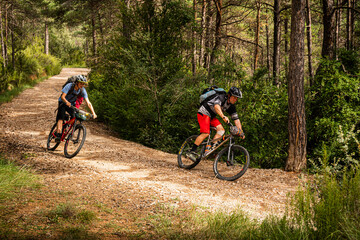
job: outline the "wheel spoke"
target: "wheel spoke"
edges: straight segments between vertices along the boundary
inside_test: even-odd
[[[77,155],[78,153],[81,149],[85,141],[86,135],[86,131],[84,126],[82,125],[77,125],[74,130],[72,134],[70,133],[66,141],[64,151],[66,157],[71,158]]]
[[[218,155],[215,160],[214,165],[214,171],[217,177],[221,179],[228,180],[234,180],[242,176],[246,171],[249,165],[249,155],[245,148],[237,145],[233,145],[229,153],[228,148],[222,150]]]
[[[183,168],[190,169],[194,167],[200,162],[200,158],[203,150],[202,147],[202,145],[196,149],[195,154],[197,157],[197,158],[194,162],[194,160],[190,158],[190,153],[193,145],[197,136],[192,136],[185,140],[185,141],[182,145],[179,152],[178,157],[178,163],[179,167]]]
[[[52,151],[56,149],[58,147],[59,143],[55,142],[56,125],[57,124],[54,124],[48,136],[47,145],[47,149]]]

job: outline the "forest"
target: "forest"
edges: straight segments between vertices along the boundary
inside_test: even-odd
[[[251,167],[264,168],[283,168],[291,172],[326,165],[335,170],[342,169],[357,164],[360,151],[358,136],[359,101],[360,43],[360,2],[353,0],[192,0],[0,0],[0,24],[1,58],[0,95],[42,77],[56,74],[65,66],[90,68],[88,93],[100,120],[111,126],[122,138],[138,142],[150,147],[176,153],[187,136],[200,133],[196,115],[199,105],[199,97],[203,89],[213,84],[228,90],[231,86],[239,86],[244,96],[235,104],[247,138],[240,143],[250,151]]]

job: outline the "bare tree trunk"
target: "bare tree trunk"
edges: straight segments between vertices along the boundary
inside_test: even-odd
[[[46,21],[45,23],[45,41],[44,52],[47,56],[49,53],[49,36],[48,25]]]
[[[337,51],[339,47],[339,36],[341,28],[341,9],[337,9],[336,12],[336,22],[335,39],[334,46],[335,56],[336,61],[338,58]],[[337,7],[339,7],[339,0],[337,2]]]
[[[355,38],[354,40],[355,23],[355,11],[354,11],[356,4],[355,6],[356,1],[355,3],[356,0],[352,0],[352,7],[351,11],[352,11],[350,22],[351,26],[351,33],[350,31],[351,37],[351,42],[350,40],[351,49],[354,49],[354,42]]]
[[[207,4],[206,18],[205,25],[206,32],[205,39],[205,44],[204,63],[204,68],[208,70],[209,72],[209,62],[210,62],[209,58],[210,42],[211,42],[210,35],[211,37],[210,31],[211,13],[211,0],[206,0]]]
[[[352,9],[355,7],[355,1],[351,0],[348,0],[347,3],[347,25],[346,29],[347,33],[346,46],[347,50],[351,50],[353,48],[353,44],[354,22],[354,14]]]
[[[266,62],[268,71],[268,75],[269,79],[271,78],[270,69],[270,40],[269,41],[270,37],[268,23],[268,16],[266,19]],[[266,15],[267,17],[267,14]]]
[[[279,66],[280,46],[280,0],[274,0],[274,31],[273,50],[273,84],[278,87],[279,81]]]
[[[7,65],[5,52],[5,47],[6,47],[4,39],[3,30],[4,32],[3,26],[2,9],[1,5],[0,8],[0,25],[1,43],[2,53],[3,63],[4,69],[5,69]]]
[[[334,53],[335,28],[335,18],[333,12],[333,8],[334,0],[322,0],[323,6],[323,24],[324,28],[323,33],[322,56],[323,58],[327,57],[330,59],[334,59],[335,54]]]
[[[196,73],[196,35],[195,26],[197,14],[196,13],[196,0],[193,0],[193,4],[194,18],[194,23],[192,31],[192,71],[194,77]]]
[[[261,4],[260,0],[257,0],[256,3],[257,14],[256,17],[256,24],[255,41],[255,45],[254,62],[254,73],[257,68],[259,56],[259,47],[260,23],[260,10]]]
[[[93,50],[92,48],[93,52],[93,56],[95,60],[95,62],[97,62],[96,58],[97,54],[97,48],[96,31],[96,22],[95,18],[96,18],[95,10],[93,10],[92,16],[91,18],[92,30],[92,34]]]
[[[289,19],[286,17],[285,16],[284,23],[284,33],[285,37],[284,38],[284,43],[285,47],[284,45],[285,57],[284,55],[285,61],[285,67],[286,77],[288,77],[288,72],[289,50],[288,43],[289,45],[288,36],[288,29],[289,25],[288,27]]]
[[[13,11],[13,6],[12,4],[10,12],[11,28],[10,27],[11,34],[11,38],[12,54],[12,66],[14,70],[15,68],[15,51],[16,53],[15,44],[14,31],[15,25]]]
[[[204,59],[204,42],[205,38],[204,35],[205,23],[206,13],[207,1],[205,0],[203,0],[202,10],[201,27],[200,39],[199,54],[199,65],[202,66]]]
[[[212,69],[211,69],[213,65],[214,65],[216,60],[216,56],[217,52],[220,47],[221,43],[221,34],[222,8],[222,0],[214,0],[214,2],[216,6],[217,11],[216,18],[215,37],[215,41],[214,46],[211,53],[210,60],[210,71],[209,71],[210,73]]]
[[[298,172],[306,168],[306,147],[307,143],[306,134],[305,106],[304,93],[304,36],[305,14],[305,1],[301,0],[292,0],[291,28],[290,51],[289,73],[288,86],[289,119],[288,122],[289,138],[288,157],[286,163],[285,170]]]
[[[130,5],[130,0],[123,0],[124,4],[124,8],[122,14],[122,24],[123,22],[122,28],[122,32],[124,37],[129,41],[130,41],[131,36],[130,23],[130,19],[128,13]]]
[[[306,25],[307,39],[308,57],[308,66],[309,70],[310,86],[312,86],[313,85],[313,81],[314,75],[312,64],[312,42],[311,23],[311,17],[310,4],[310,0],[306,0],[306,10],[307,8],[306,15]]]
[[[7,48],[8,46],[8,38],[9,40],[8,34],[9,30],[8,17],[8,10],[6,5],[5,8],[5,16],[4,20],[5,28],[5,34],[4,45],[5,57],[4,61],[5,61],[7,66],[8,66],[9,60]]]

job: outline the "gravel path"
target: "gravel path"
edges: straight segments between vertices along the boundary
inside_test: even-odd
[[[69,76],[88,72],[88,69],[74,68],[64,68],[61,73],[48,79],[31,89],[26,90],[11,102],[0,106],[0,151],[9,156],[17,157],[21,163],[29,165],[44,177],[46,185],[54,189],[71,189],[79,194],[84,193],[98,197],[105,202],[113,201],[118,197],[132,203],[135,209],[141,210],[159,201],[165,202],[169,201],[175,206],[199,206],[198,210],[211,211],[221,210],[230,211],[240,208],[254,218],[261,219],[271,213],[280,214],[284,213],[287,194],[296,190],[299,183],[299,175],[276,169],[249,169],[243,177],[233,182],[222,181],[214,177],[211,161],[204,161],[192,170],[185,170],[177,167],[177,156],[148,148],[139,144],[117,138],[106,126],[95,121],[84,122],[88,132],[85,144],[80,153],[73,159],[65,158],[63,152],[63,142],[54,153],[46,151],[46,140],[50,129],[54,122],[57,99],[59,95],[58,91]]]

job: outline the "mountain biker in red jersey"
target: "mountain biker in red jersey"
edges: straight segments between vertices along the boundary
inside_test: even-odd
[[[229,90],[226,95],[224,94],[219,94],[209,100],[201,105],[199,109],[197,114],[198,122],[200,126],[200,135],[196,139],[190,152],[188,156],[191,160],[195,161],[198,156],[196,153],[198,146],[209,136],[210,132],[210,126],[216,127],[217,132],[213,139],[221,138],[224,135],[225,131],[219,120],[215,117],[218,115],[227,123],[229,122],[229,118],[224,115],[223,111],[226,111],[231,117],[234,122],[236,127],[236,131],[243,140],[245,136],[243,132],[241,123],[237,114],[235,104],[238,98],[242,98],[242,93],[238,88],[233,86]],[[211,148],[206,150],[208,151],[212,150],[212,147],[216,146],[218,141],[211,146]]]
[[[85,76],[79,74],[76,78],[75,83],[70,83],[66,84],[62,90],[62,94],[58,100],[59,105],[56,119],[57,123],[56,136],[55,141],[60,143],[63,122],[65,117],[65,111],[69,113],[72,119],[75,115],[75,111],[70,107],[75,105],[78,109],[84,99],[92,113],[94,120],[97,116],[90,101],[89,101],[87,93],[84,87],[88,82]]]

